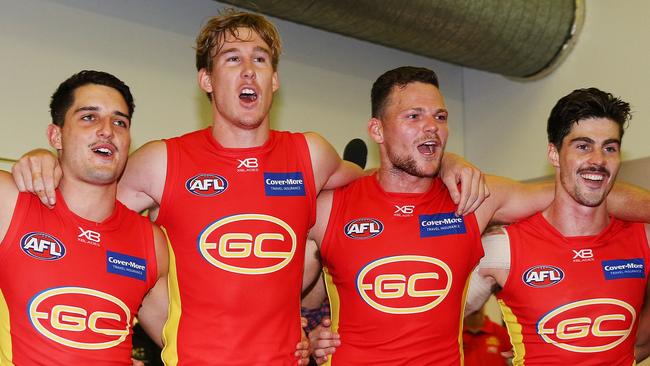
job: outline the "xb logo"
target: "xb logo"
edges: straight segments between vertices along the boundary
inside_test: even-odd
[[[244,168],[249,169],[254,168],[258,168],[258,162],[257,158],[247,158],[242,160],[238,159],[239,164],[237,168],[239,169]]]
[[[413,205],[409,205],[401,206],[395,205],[396,211],[395,209],[394,214],[397,216],[401,216],[412,215],[414,211],[415,206]]]
[[[594,257],[592,249],[581,249],[579,250],[572,250],[574,254],[573,258],[574,260],[579,259],[590,259]]]
[[[101,234],[98,232],[90,230],[84,230],[83,228],[79,227],[80,233],[77,238],[85,238],[93,242],[98,243],[100,242],[101,238]]]

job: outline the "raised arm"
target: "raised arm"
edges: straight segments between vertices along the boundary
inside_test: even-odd
[[[153,230],[158,272],[158,277],[156,283],[149,291],[143,300],[142,305],[138,313],[138,319],[146,333],[160,346],[162,346],[162,333],[164,325],[167,319],[169,303],[167,279],[169,262],[167,242],[166,238],[161,229],[152,224]]]
[[[162,141],[153,141],[144,145],[130,155],[124,172],[118,184],[117,198],[132,210],[140,212],[146,209],[150,209],[150,216],[155,219],[156,212],[151,212],[159,206],[162,196],[165,183],[167,167],[167,155],[166,144]]]
[[[332,189],[343,186],[364,174],[362,169],[355,164],[341,159],[331,144],[318,134],[313,132],[306,132],[304,134],[309,148],[317,192],[323,189]]]

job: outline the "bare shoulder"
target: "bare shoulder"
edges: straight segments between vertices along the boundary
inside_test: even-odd
[[[6,171],[0,170],[0,199],[3,205],[10,203],[13,205],[18,195],[18,189],[11,174]]]

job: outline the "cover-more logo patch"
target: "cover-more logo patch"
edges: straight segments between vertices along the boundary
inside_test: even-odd
[[[537,322],[537,332],[545,342],[568,351],[582,353],[593,353],[606,351],[612,349],[620,344],[628,338],[634,326],[636,318],[636,311],[632,306],[621,300],[609,298],[597,298],[577,301],[561,306],[549,312]]]
[[[146,259],[132,256],[116,252],[107,251],[106,255],[107,263],[107,272],[115,274],[125,276],[144,281],[146,280],[147,268]]]
[[[305,185],[302,173],[300,172],[290,172],[282,173],[264,172],[264,178],[265,196],[305,196]]]
[[[642,279],[645,278],[645,271],[644,260],[641,258],[634,258],[630,259],[622,259],[602,261],[602,266],[606,281],[607,280],[612,280],[630,278],[638,278]]]
[[[466,228],[463,216],[456,216],[454,212],[444,213],[429,215],[419,215],[420,231],[420,238],[442,236],[456,234],[466,234]]]
[[[194,195],[206,197],[215,196],[225,192],[228,187],[228,182],[224,177],[214,174],[198,174],[187,180],[185,186],[188,191]]]
[[[411,314],[424,312],[434,308],[443,301],[449,292],[452,284],[452,273],[447,264],[436,258],[414,255],[402,255],[383,258],[373,261],[362,268],[357,275],[357,290],[362,299],[373,308],[382,312],[393,314]]]
[[[360,219],[355,219],[347,223],[344,227],[344,234],[348,237],[352,239],[360,239],[358,240],[369,239],[378,236],[383,230],[384,226],[382,222],[376,219],[372,218],[358,218]]]
[[[564,273],[562,269],[558,267],[550,265],[539,265],[530,268],[523,273],[522,279],[525,284],[529,286],[538,288],[549,287],[557,284],[564,279]]]
[[[197,241],[199,251],[202,257],[211,264],[226,271],[242,274],[265,274],[277,271],[289,264],[294,255],[297,248],[297,240],[295,232],[287,223],[278,218],[262,214],[238,214],[220,219],[207,226],[201,233]]]
[[[62,345],[77,349],[92,350],[108,349],[117,345],[124,341],[128,336],[131,319],[131,314],[127,305],[119,299],[111,295],[97,290],[80,287],[60,287],[46,290],[34,296],[29,303],[27,308],[30,321],[36,330],[45,337]]]
[[[49,234],[41,232],[31,232],[24,235],[23,236],[20,241],[21,249],[29,256],[36,259],[50,261],[58,260],[64,257],[66,253],[66,249],[63,243],[55,237]]]

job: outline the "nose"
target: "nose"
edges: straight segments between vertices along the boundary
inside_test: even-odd
[[[594,149],[592,153],[590,154],[589,159],[589,163],[600,166],[605,164],[606,159],[605,157],[605,153],[600,149]]]
[[[427,132],[434,133],[438,131],[439,127],[438,121],[436,120],[435,116],[427,116],[429,117],[425,118],[424,131]]]
[[[113,122],[111,118],[103,118],[99,124],[98,122],[97,135],[100,137],[105,139],[109,139],[113,137],[114,133],[114,127]]]
[[[241,74],[242,78],[254,80],[256,78],[256,74],[252,62],[248,60],[243,62],[242,65],[243,66]]]

